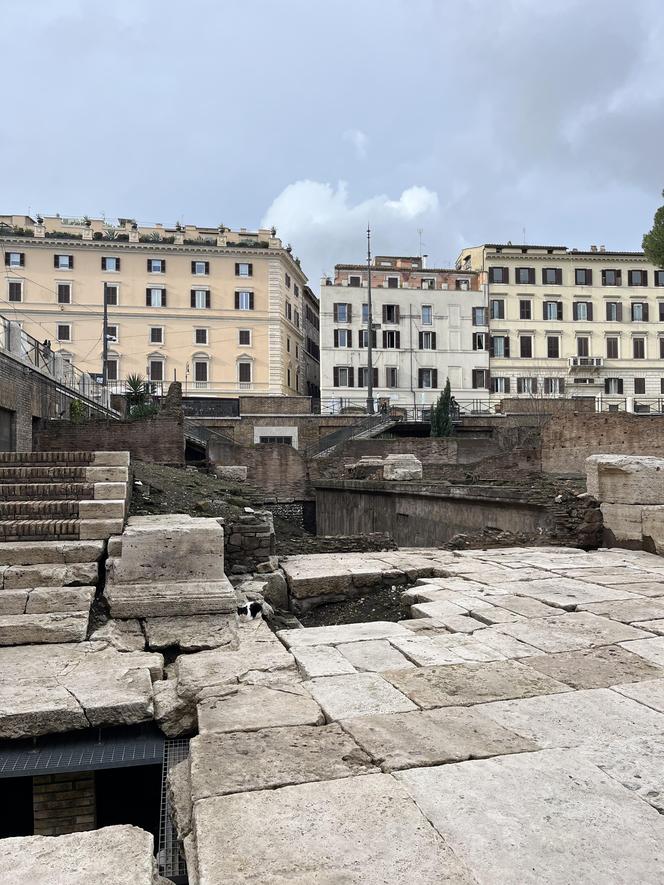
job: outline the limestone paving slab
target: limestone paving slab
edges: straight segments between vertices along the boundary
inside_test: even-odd
[[[656,735],[648,737],[636,737],[622,741],[617,741],[607,746],[597,748],[589,747],[576,751],[622,785],[658,810],[660,814],[664,813],[664,735]]]
[[[658,636],[648,639],[637,639],[620,643],[627,650],[636,654],[657,666],[664,668],[664,636]]]
[[[388,639],[394,647],[419,666],[431,666],[439,664],[453,664],[474,661],[490,661],[504,659],[505,655],[480,641],[484,631],[479,633],[480,639],[476,638],[478,634],[469,635],[459,634],[453,634],[433,636],[412,635],[406,636],[392,636]]]
[[[0,566],[13,566],[42,565],[50,563],[59,564],[94,562],[100,559],[104,551],[104,541],[74,541],[4,542],[0,544]]]
[[[531,656],[524,660],[524,664],[576,689],[608,688],[619,683],[653,679],[664,675],[664,670],[649,663],[642,658],[618,645],[610,645],[600,647],[546,655]]]
[[[527,596],[511,595],[495,596],[491,600],[493,605],[507,610],[513,612],[526,618],[533,618],[550,617],[559,614],[559,610],[555,607],[546,604]],[[527,588],[523,588],[523,592],[527,592]]]
[[[624,885],[656,885],[664,878],[664,821],[657,812],[594,765],[556,750],[512,755],[397,773],[394,777],[407,788],[416,803],[481,885],[587,885],[591,883],[620,883]]]
[[[0,646],[30,645],[45,643],[77,643],[85,640],[88,622],[88,611],[73,611],[75,612],[4,615],[0,616]]]
[[[418,634],[430,635],[443,634],[450,632],[447,626],[446,620],[428,619],[417,618],[401,620],[398,623],[412,632]],[[473,619],[466,618],[468,621]]]
[[[193,652],[211,648],[226,647],[235,651],[239,646],[237,618],[234,614],[191,615],[187,616],[149,618],[144,621],[144,626],[148,647],[156,650],[176,647],[185,652]]]
[[[336,723],[318,727],[308,726],[278,727],[249,732],[240,731],[223,734],[207,734],[196,737],[190,742],[190,761],[191,795],[194,802],[214,796],[275,788],[314,781],[323,781],[366,774],[377,770],[368,754]],[[250,764],[254,759],[260,764]]]
[[[528,619],[519,623],[499,625],[495,629],[543,651],[553,653],[625,642],[629,640],[644,640],[644,632],[616,621],[586,612],[571,612],[544,619]]]
[[[616,685],[611,686],[614,690],[627,697],[637,701],[661,713],[664,713],[664,672],[660,671],[663,674],[658,678],[651,679],[632,683]]]
[[[287,648],[295,649],[300,647],[320,645],[335,645],[362,640],[383,639],[399,635],[408,637],[412,635],[406,628],[395,622],[386,622],[377,621],[300,629],[292,629],[279,631],[277,635]]]
[[[410,669],[416,666],[386,640],[366,640],[350,643],[344,643],[337,646],[337,650],[347,659],[358,672],[380,672],[388,670]]]
[[[640,735],[661,734],[664,728],[664,716],[609,689],[593,689],[484,704],[482,710],[483,714],[504,727],[534,741],[543,749],[561,747],[590,746],[602,746],[613,741]]]
[[[399,671],[384,673],[384,677],[421,708],[428,709],[439,707],[472,705],[501,700],[570,691],[569,687],[558,681],[542,674],[534,676],[534,671],[514,660],[505,660],[485,663],[424,667],[405,672]]]
[[[557,573],[568,578],[582,580],[608,587],[613,586],[621,587],[651,579],[652,575],[645,570],[629,566],[600,569],[591,568],[583,569],[555,569]]]
[[[573,610],[579,604],[629,598],[629,592],[621,589],[615,589],[584,581],[560,577],[553,577],[543,580],[530,581],[518,588],[517,592],[550,605],[567,610]]]
[[[633,595],[630,599],[608,602],[584,604],[579,606],[579,610],[585,611],[629,624],[641,621],[664,618],[664,601],[656,599]]]
[[[343,675],[356,672],[350,661],[333,646],[318,645],[309,647],[305,646],[293,648],[293,653],[301,674],[307,679],[323,676]]]
[[[540,650],[501,631],[499,625],[490,627],[487,627],[480,633],[476,635],[484,647],[500,655],[500,658],[511,659],[519,659],[540,654]]]
[[[194,822],[197,847],[199,885],[258,883],[262,885],[281,885],[285,883],[339,885],[438,885],[443,882],[453,885],[476,885],[476,880],[429,823],[402,785],[386,774],[366,775],[207,799],[195,803]],[[247,851],[247,834],[258,830],[261,835]]]
[[[89,612],[91,604],[95,594],[95,586],[88,587],[36,588],[28,590],[28,597],[25,610],[26,614],[44,614],[54,612]]]
[[[417,710],[416,705],[381,676],[374,673],[357,673],[350,675],[317,678],[308,683],[312,696],[322,708],[328,722],[360,716],[380,713],[403,712]]]
[[[29,589],[4,590],[0,590],[0,614],[4,615],[19,614],[24,613],[28,598]]]
[[[230,686],[216,696],[204,699],[198,705],[198,721],[200,734],[246,731],[276,727],[314,725],[322,724],[324,719],[320,706],[313,700],[310,693],[302,684]]]
[[[641,629],[653,634],[660,636],[664,635],[664,618],[658,618],[653,620],[639,621],[633,623],[632,625],[638,629]]]
[[[656,580],[649,579],[645,579],[637,583],[630,583],[622,585],[625,590],[640,596],[657,597],[664,596],[664,584],[660,578]]]
[[[84,562],[61,565],[20,565],[7,567],[4,573],[4,588],[9,589],[14,589],[44,587],[85,586],[96,585],[99,578],[97,562]]]
[[[342,721],[341,725],[376,762],[386,772],[409,768],[458,762],[473,758],[482,758],[510,753],[537,750],[537,744],[500,726],[483,716],[479,707],[449,707],[442,709],[359,717]]]
[[[88,722],[81,707],[68,691],[52,677],[38,682],[0,682],[0,739],[9,739],[31,737],[56,732],[71,731],[88,727]]]

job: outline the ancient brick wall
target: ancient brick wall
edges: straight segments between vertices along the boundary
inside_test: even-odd
[[[255,428],[271,427],[297,428],[298,448],[302,450],[318,443],[320,439],[342,427],[354,426],[360,419],[356,416],[340,416],[285,414],[265,414],[267,415],[229,419],[202,419],[197,422],[213,430],[217,430],[238,444],[248,446],[254,444]]]
[[[78,772],[37,776],[33,778],[33,801],[34,835],[55,836],[70,833],[96,829],[96,798],[94,772]]]
[[[225,571],[231,573],[235,565],[253,569],[260,563],[266,562],[276,551],[276,542],[274,530],[273,517],[269,511],[261,511],[247,514],[232,522],[224,523]]]
[[[635,415],[628,413],[600,413],[596,414],[574,414],[554,417],[542,428],[542,468],[544,472],[563,475],[585,475],[585,458],[593,454],[622,454],[664,456],[664,416]]]
[[[68,421],[53,421],[41,422],[35,435],[34,445],[35,451],[129,451],[132,458],[153,463],[177,466],[184,465],[184,438],[182,417],[178,415],[163,415],[152,418],[130,421],[99,420],[75,424]]]
[[[239,396],[240,415],[274,415],[278,414],[289,415],[300,415],[311,414],[311,398],[304,396]]]

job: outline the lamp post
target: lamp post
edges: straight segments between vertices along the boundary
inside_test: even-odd
[[[367,382],[367,411],[369,415],[374,414],[373,387],[373,350],[372,335],[373,331],[372,308],[371,269],[371,238],[370,224],[367,228],[367,304],[368,308],[367,325],[367,371],[368,375]]]

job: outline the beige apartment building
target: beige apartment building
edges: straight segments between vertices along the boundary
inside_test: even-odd
[[[606,251],[603,246],[593,246],[587,251],[558,246],[517,245],[509,244],[487,244],[462,250],[457,261],[457,269],[480,273],[491,333],[488,340],[492,402],[508,396],[538,397],[555,396],[594,397],[599,408],[646,412],[662,410],[664,391],[664,271],[649,264],[643,253]]]
[[[14,216],[0,216],[0,247],[3,253],[2,315],[20,322],[27,332],[50,346],[86,372],[103,375],[103,309],[106,301],[108,340],[107,375],[110,388],[123,390],[125,378],[134,373],[152,381],[156,390],[174,380],[181,381],[186,396],[235,397],[241,394],[294,395],[306,393],[303,346],[303,293],[307,280],[289,246],[285,248],[274,230],[238,231],[191,226],[140,226],[128,218],[112,224],[103,219]]]

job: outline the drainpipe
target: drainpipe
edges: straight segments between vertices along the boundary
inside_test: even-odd
[[[412,304],[409,304],[409,347],[410,369],[410,386],[413,399],[414,416],[414,420],[417,420],[416,413],[416,394],[413,382],[413,311]]]

